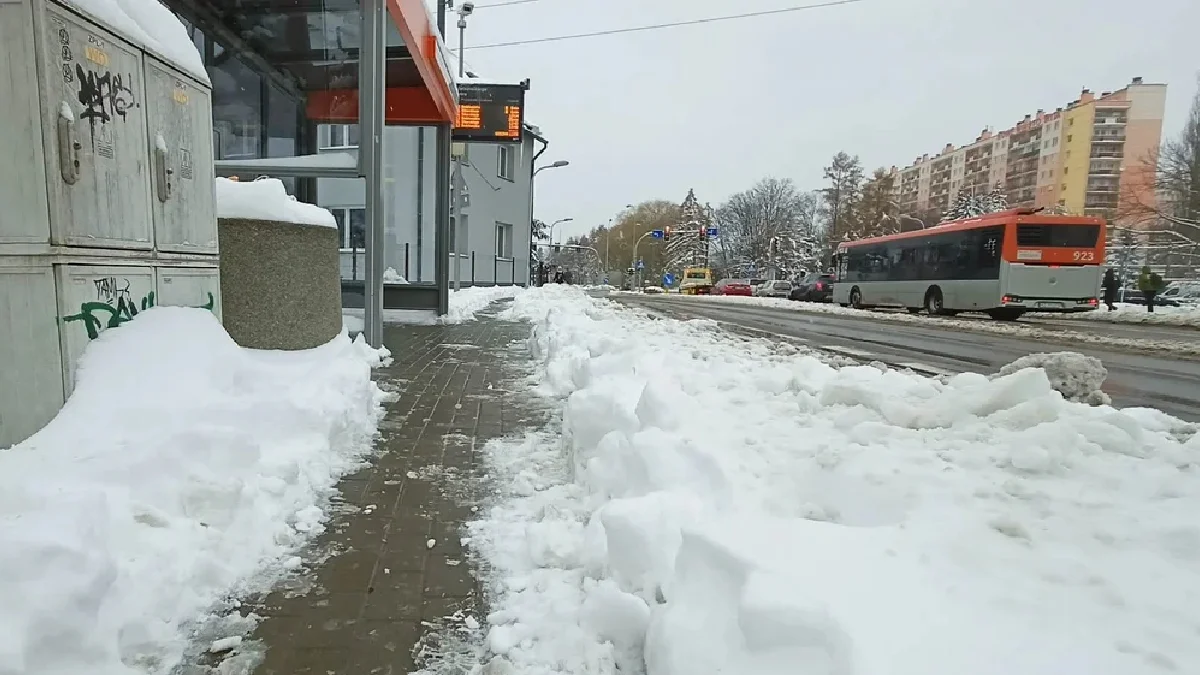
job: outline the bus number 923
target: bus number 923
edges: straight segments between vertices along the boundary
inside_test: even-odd
[[[1081,312],[1097,308],[1104,253],[1105,222],[1099,218],[1044,214],[1034,209],[1015,209],[947,223],[927,229],[840,243],[834,258],[837,274],[833,295],[834,302],[850,307],[903,307],[914,313],[924,310],[933,315],[952,315],[962,312],[983,312],[999,320],[1014,320],[1027,312]]]

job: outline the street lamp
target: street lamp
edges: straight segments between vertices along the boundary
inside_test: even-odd
[[[536,168],[533,175],[536,176],[540,172],[546,169],[559,168],[567,166],[571,163],[566,160],[557,160],[551,164]]]
[[[561,218],[551,223],[550,224],[550,243],[553,244],[554,242],[554,226],[561,222],[570,222],[576,219],[572,219],[572,217],[559,217]]]

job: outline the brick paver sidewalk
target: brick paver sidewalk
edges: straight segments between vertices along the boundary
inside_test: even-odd
[[[475,488],[447,492],[439,479],[450,473],[458,486],[475,484],[477,453],[488,439],[518,432],[544,420],[544,413],[520,404],[521,396],[511,395],[513,371],[502,366],[505,359],[528,358],[511,342],[529,336],[529,325],[486,319],[457,326],[387,326],[384,339],[396,362],[376,375],[382,387],[399,392],[382,424],[382,451],[372,466],[345,478],[339,486],[345,503],[314,550],[337,552],[324,562],[313,565],[306,576],[269,595],[254,611],[266,618],[250,638],[266,645],[265,659],[253,675],[396,675],[414,670],[414,645],[443,618],[457,613],[482,618],[481,594],[461,542],[460,528],[472,515],[472,504],[482,497]]]

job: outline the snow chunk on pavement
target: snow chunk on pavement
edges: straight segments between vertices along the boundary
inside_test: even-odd
[[[476,314],[498,300],[514,297],[525,289],[515,286],[479,286],[464,288],[450,293],[448,314],[438,320],[440,324],[459,324],[474,320]]]
[[[225,599],[266,586],[293,565],[293,551],[322,530],[323,510],[339,477],[358,466],[371,448],[384,396],[371,379],[372,358],[344,335],[317,349],[300,352],[258,352],[239,348],[209,311],[160,306],[92,341],[80,359],[76,389],[56,419],[30,439],[0,454],[0,673],[92,673],[106,675],[171,672],[188,646],[190,627]]]
[[[832,366],[809,354],[645,314],[570,288],[548,287],[520,293],[503,316],[535,323],[528,345],[537,363],[529,388],[566,408],[560,424],[519,440],[495,440],[484,449],[498,498],[468,529],[484,565],[491,604],[487,638],[498,668],[531,675],[643,672],[648,675],[789,674],[1050,675],[1147,675],[1200,662],[1200,620],[1193,610],[1200,593],[1200,481],[1196,477],[1197,427],[1149,409],[1118,410],[1066,400],[1043,367],[1022,368],[994,377],[967,373],[942,381],[886,368]],[[1099,386],[1093,372],[1080,380]]]
[[[1100,390],[1108,374],[1100,359],[1073,352],[1056,352],[1054,353],[1039,353],[1023,356],[1001,368],[997,376],[1003,377],[1027,368],[1039,368],[1045,372],[1053,388],[1069,400],[1096,405],[1106,405],[1111,403],[1111,398]]]
[[[252,181],[237,181],[220,177],[216,179],[217,216],[222,219],[240,219],[273,221],[336,228],[337,224],[331,212],[321,207],[299,201],[289,194],[281,180],[273,178],[264,178]]]

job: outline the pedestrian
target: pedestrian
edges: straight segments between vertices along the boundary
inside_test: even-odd
[[[1102,287],[1104,292],[1104,301],[1107,307],[1110,312],[1115,310],[1115,303],[1120,285],[1120,281],[1113,268],[1108,268],[1105,273],[1102,283]]]
[[[1146,302],[1148,312],[1154,312],[1154,300],[1158,293],[1162,291],[1165,286],[1165,282],[1159,274],[1151,271],[1150,266],[1143,266],[1138,279],[1138,288],[1141,292]]]

